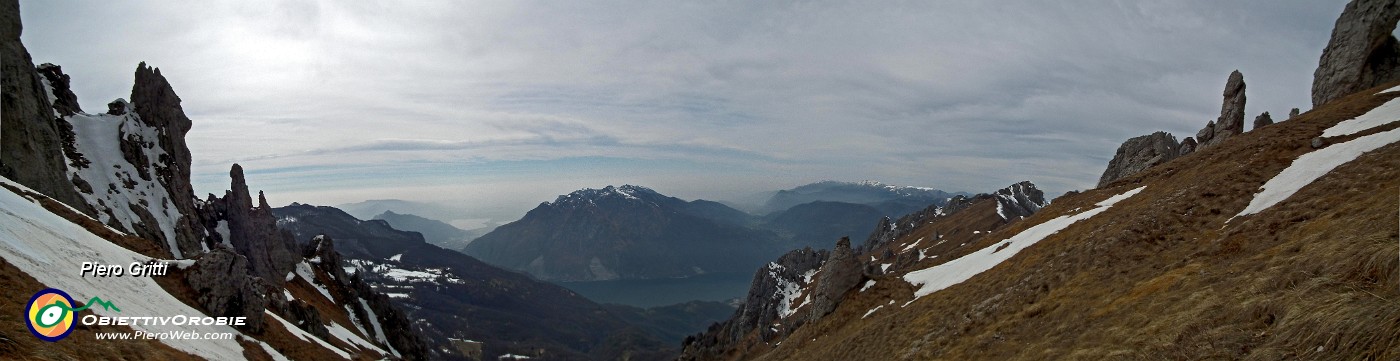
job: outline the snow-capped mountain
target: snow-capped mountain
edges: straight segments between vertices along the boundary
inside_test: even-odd
[[[781,252],[782,245],[775,234],[736,223],[748,218],[743,213],[714,202],[702,201],[687,201],[663,195],[645,187],[625,185],[619,187],[609,186],[599,189],[583,189],[557,197],[555,201],[542,203],[519,220],[501,226],[469,244],[463,251],[487,262],[511,269],[522,270],[544,280],[577,281],[682,277],[715,272],[733,272],[750,268]]]

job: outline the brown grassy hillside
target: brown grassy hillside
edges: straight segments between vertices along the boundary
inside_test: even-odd
[[[770,352],[766,347],[737,358],[775,360],[926,359],[966,360],[1123,359],[1172,360],[1225,359],[1400,359],[1400,262],[1397,235],[1400,194],[1400,144],[1391,144],[1343,165],[1265,212],[1229,220],[1247,205],[1260,186],[1289,165],[1297,157],[1312,150],[1308,142],[1330,126],[1382,104],[1398,94],[1373,95],[1383,87],[1342,99],[1293,119],[1257,130],[1085,193],[1063,197],[1035,216],[1001,229],[962,250],[943,250],[953,256],[980,248],[1049,219],[1092,207],[1095,202],[1146,185],[1141,193],[1092,218],[1071,225],[985,273],[900,308],[914,289],[896,276],[878,276],[876,285],[865,292],[853,291],[833,314],[800,328]],[[952,258],[945,256],[925,260],[910,269],[924,269]],[[917,232],[895,243],[908,243],[922,236]],[[862,320],[867,311],[878,305],[886,306]]]

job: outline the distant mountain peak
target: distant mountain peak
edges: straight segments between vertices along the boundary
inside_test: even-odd
[[[870,205],[881,209],[893,217],[924,208],[930,204],[939,204],[952,196],[965,193],[952,193],[928,187],[920,187],[893,185],[873,180],[866,180],[855,182],[824,180],[785,190],[780,190],[768,199],[758,212],[769,213],[786,210],[796,205],[817,201],[830,201]]]
[[[585,205],[595,204],[600,201],[609,200],[618,200],[654,203],[659,199],[669,198],[647,187],[627,184],[620,186],[609,185],[601,189],[585,188],[563,195],[558,196],[551,206]]]

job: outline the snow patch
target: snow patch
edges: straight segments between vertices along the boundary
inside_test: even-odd
[[[1388,131],[1374,134],[1330,146],[1301,155],[1290,164],[1290,166],[1265,183],[1246,208],[1234,217],[1258,213],[1279,203],[1291,196],[1302,188],[1330,172],[1337,167],[1353,160],[1365,153],[1396,142],[1400,140],[1400,128]]]
[[[921,237],[917,240],[911,243],[902,249],[899,253],[904,253],[909,251],[913,249],[918,246],[918,244],[925,239]]]
[[[805,286],[810,283],[811,279],[817,272],[819,268],[807,271],[803,275],[802,282],[788,281],[778,276],[777,271],[781,270],[782,266],[770,262],[770,276],[778,281],[777,289],[774,293],[775,297],[779,297],[779,306],[778,313],[781,318],[786,318],[796,313],[796,309],[798,309],[808,301],[805,297],[801,302],[794,304],[798,295],[803,293],[802,291]]]
[[[1388,124],[1393,122],[1400,121],[1400,97],[1389,101],[1355,118],[1345,120],[1325,130],[1322,137],[1332,137],[1343,136],[1358,133],[1376,127]]]
[[[75,148],[91,163],[84,167],[73,167],[72,162],[68,162],[69,178],[78,177],[91,184],[93,194],[79,192],[86,202],[96,210],[101,222],[105,224],[114,219],[129,232],[136,229],[134,225],[142,222],[137,211],[131,208],[138,208],[150,214],[158,224],[149,225],[161,231],[167,246],[177,259],[184,258],[176,242],[175,224],[183,216],[174,206],[166,186],[160,183],[155,169],[163,166],[159,160],[167,156],[167,151],[159,147],[157,142],[161,137],[159,130],[144,124],[134,112],[119,116],[106,114],[76,114],[65,118],[73,127],[76,139]],[[139,144],[138,150],[147,160],[143,172],[124,158],[121,145],[124,140]]]
[[[259,340],[249,338],[245,338],[245,340],[251,341],[256,343],[260,345],[266,353],[267,352],[271,356],[274,361],[291,361],[287,357],[274,349],[268,344]]]
[[[265,311],[265,315],[269,316],[281,323],[288,332],[303,340],[313,342],[329,350],[346,359],[351,359],[350,354],[319,338],[297,327],[274,313],[270,311]]]
[[[377,352],[382,355],[388,355],[389,353],[376,345],[366,340],[338,323],[331,322],[327,329],[331,335],[349,344],[354,345]]]
[[[304,280],[316,289],[333,304],[336,303],[334,299],[326,288],[317,281],[314,275],[314,271],[309,263],[304,261],[298,263],[295,270],[296,275]]]
[[[118,313],[98,307],[89,310],[100,316],[145,316],[204,315],[168,293],[150,277],[114,277],[98,279],[80,277],[79,273],[67,271],[80,269],[83,261],[111,264],[127,264],[146,261],[151,258],[116,245],[53,213],[24,197],[4,189],[0,189],[0,258],[44,285],[61,289],[67,292],[75,299],[85,300],[96,295],[115,303],[122,311]],[[242,359],[244,348],[235,340],[201,340],[163,339],[159,341],[178,350],[209,359]],[[132,329],[155,333],[167,332],[230,333],[241,335],[240,331],[228,326],[200,325],[131,325]],[[0,183],[22,188],[8,179],[0,178]]]
[[[909,273],[903,276],[905,281],[918,288],[914,293],[914,299],[905,304],[905,306],[923,297],[965,281],[992,268],[1041,240],[1064,229],[1077,222],[1094,216],[1107,210],[1118,202],[1140,193],[1146,187],[1141,187],[1116,195],[1098,203],[1096,208],[1078,214],[1062,216],[1031,227],[1001,242],[939,265]]]
[[[358,299],[359,302],[363,309],[366,313],[366,317],[372,326],[376,340],[389,347],[390,353],[397,357],[401,357],[401,354],[388,342],[377,316],[364,299]]]
[[[866,318],[878,310],[880,309],[885,305],[877,305],[877,306],[867,311],[862,317],[862,319]]]

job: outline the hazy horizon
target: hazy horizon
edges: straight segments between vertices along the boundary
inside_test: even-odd
[[[715,3],[693,4],[530,2],[372,4],[325,1],[215,2],[211,3],[22,1],[23,39],[35,62],[62,65],[84,110],[100,113],[111,99],[128,97],[136,63],[145,61],[168,77],[194,124],[189,136],[196,193],[224,193],[232,163],[243,165],[251,188],[266,191],[270,203],[336,205],[374,199],[429,201],[472,210],[463,218],[509,218],[573,190],[625,184],[643,185],[673,197],[730,201],[822,180],[866,181],[979,193],[1029,179],[1053,198],[1069,190],[1092,188],[1121,141],[1162,129],[1184,139],[1218,115],[1226,75],[1239,68],[1248,83],[1246,121],[1267,110],[1280,122],[1294,106],[1307,111],[1313,70],[1344,1],[1313,2],[1025,3]]]

